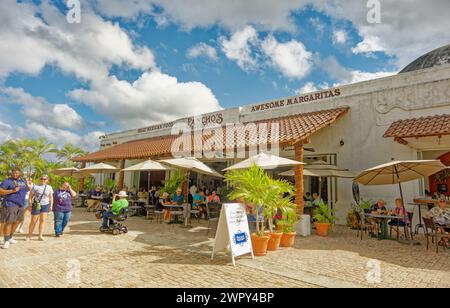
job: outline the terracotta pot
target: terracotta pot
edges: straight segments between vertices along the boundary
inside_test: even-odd
[[[279,232],[281,233],[270,233],[270,237],[267,250],[270,251],[276,251],[280,246],[280,244],[283,233]]]
[[[331,224],[327,223],[319,223],[315,222],[316,232],[318,236],[327,237],[328,235],[328,233],[331,227]]]
[[[291,247],[294,245],[296,236],[296,232],[293,232],[289,233],[283,233],[280,243],[280,247]]]
[[[268,241],[269,243],[270,236],[260,236],[253,234],[251,238],[252,239],[252,243],[253,251],[255,256],[265,256],[267,253]]]

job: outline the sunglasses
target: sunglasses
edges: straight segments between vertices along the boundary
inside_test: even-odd
[[[40,180],[44,181],[48,180],[48,178],[40,178]]]

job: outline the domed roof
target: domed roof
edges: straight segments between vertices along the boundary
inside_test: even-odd
[[[400,73],[405,73],[433,67],[436,66],[446,64],[450,64],[450,44],[432,51],[422,56],[413,62],[403,69]]]

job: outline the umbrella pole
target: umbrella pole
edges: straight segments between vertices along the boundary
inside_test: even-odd
[[[402,187],[401,183],[400,178],[397,167],[395,165],[394,167],[397,178],[399,186],[400,194],[401,200],[402,198],[403,206],[405,203],[403,193]]]

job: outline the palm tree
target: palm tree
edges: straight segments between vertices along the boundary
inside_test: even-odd
[[[75,157],[82,156],[86,154],[86,152],[80,148],[74,146],[70,144],[66,144],[60,149],[56,152],[57,156],[58,159],[67,163],[68,167],[70,165],[74,166],[73,160]]]

